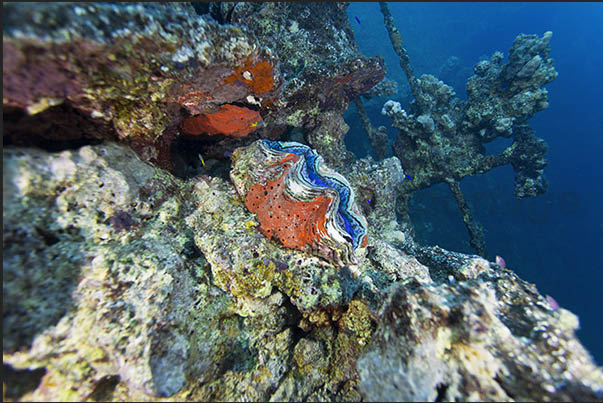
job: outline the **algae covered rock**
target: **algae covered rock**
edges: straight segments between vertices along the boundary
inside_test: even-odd
[[[251,125],[264,120],[271,130],[258,127],[258,136],[277,138],[290,126],[318,128],[312,140],[330,163],[338,164],[351,157],[342,141],[348,129],[341,116],[352,99],[376,85],[385,74],[382,58],[366,58],[358,51],[345,14],[346,4],[312,3],[227,3],[223,4],[179,3],[167,5],[159,3],[46,3],[35,4],[12,2],[3,7],[3,104],[6,109],[6,137],[13,144],[48,147],[48,143],[87,144],[101,140],[118,140],[131,146],[145,160],[167,169],[173,169],[171,160],[172,142],[182,134],[219,130],[228,134],[227,126],[198,124],[227,106],[243,108],[228,121],[257,112]],[[47,121],[61,121],[61,130],[48,125]],[[248,125],[236,133],[253,132]],[[322,116],[322,112],[335,110],[331,116]]]
[[[8,125],[4,135],[12,144],[46,146],[48,142],[88,142],[101,139],[119,140],[131,146],[144,159],[171,170],[171,143],[179,134],[178,126],[186,116],[216,111],[221,105],[235,102],[265,109],[279,94],[282,84],[277,57],[259,43],[252,33],[243,27],[222,26],[207,15],[199,15],[190,3],[165,4],[153,3],[121,4],[116,3],[62,4],[9,3],[4,9],[3,56],[6,64],[3,73],[3,104],[6,108]],[[61,130],[56,130],[45,122],[61,120]]]
[[[142,395],[169,396],[182,389],[188,376],[195,374],[206,380],[211,379],[220,368],[213,356],[223,353],[228,337],[218,341],[225,329],[237,329],[237,321],[225,318],[219,326],[210,325],[217,315],[228,315],[231,299],[207,281],[207,264],[193,246],[191,236],[179,218],[191,207],[177,195],[180,183],[139,160],[133,152],[119,146],[110,144],[53,154],[35,150],[4,149],[4,312],[4,362],[16,368],[45,368],[46,373],[39,387],[27,398],[35,400],[81,400],[93,395],[109,379],[116,379],[120,386],[115,389],[116,397],[123,392],[130,400]]]
[[[365,399],[387,401],[477,400],[486,401],[542,400],[563,401],[598,401],[602,399],[603,373],[576,338],[577,318],[567,310],[550,306],[546,299],[539,295],[535,287],[519,279],[510,271],[487,269],[473,279],[465,281],[450,280],[440,284],[422,284],[416,281],[393,285],[380,312],[377,330],[367,351],[362,354],[357,363],[360,379],[360,390]]]
[[[186,183],[142,161],[135,153],[124,146],[109,143],[56,153],[11,147],[4,149],[4,344],[3,349],[7,375],[28,380],[32,385],[26,394],[18,394],[19,383],[8,385],[8,395],[27,400],[79,400],[101,397],[105,400],[144,400],[167,395],[180,400],[235,399],[242,389],[248,399],[265,400],[271,397],[357,396],[355,360],[371,338],[375,323],[370,306],[377,306],[375,286],[355,277],[353,273],[309,254],[283,247],[261,235],[253,215],[244,207],[233,185],[218,178],[201,177]],[[392,280],[415,275],[425,279],[427,267],[386,264],[388,254],[378,254],[361,265],[380,288]],[[307,361],[305,350],[316,348],[316,360]],[[314,374],[311,383],[305,382],[309,373]]]
[[[531,286],[507,271],[493,268],[486,260],[433,248],[413,249],[409,256],[378,236],[369,245],[370,251],[360,267],[361,277],[304,252],[284,248],[263,236],[232,185],[219,178],[201,177],[185,183],[147,164],[122,145],[108,144],[57,153],[8,147],[4,151],[4,343],[3,356],[8,380],[6,395],[25,400],[146,400],[169,396],[175,400],[432,399],[536,399],[540,394],[555,399],[600,399],[601,373],[574,335],[578,320],[570,312],[552,306]]]

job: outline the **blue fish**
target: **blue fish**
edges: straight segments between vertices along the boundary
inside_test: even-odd
[[[412,180],[411,176],[407,175],[408,174],[404,174],[406,179],[411,180]]]
[[[358,23],[359,25],[361,23],[358,17],[356,16],[354,16],[354,17]]]

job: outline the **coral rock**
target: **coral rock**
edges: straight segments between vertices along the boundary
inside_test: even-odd
[[[578,325],[575,315],[566,310],[552,310],[534,286],[503,270],[492,270],[487,263],[481,273],[473,278],[440,284],[422,284],[415,280],[389,287],[387,299],[380,309],[377,329],[368,346],[357,361],[360,391],[365,401],[581,401],[601,401],[603,374],[574,335]]]
[[[196,135],[203,134],[214,135],[221,134],[237,138],[242,138],[261,127],[262,117],[258,112],[250,109],[228,104],[220,107],[218,111],[214,113],[210,113],[189,117],[184,119],[181,125],[181,129],[185,134]]]
[[[233,155],[233,167],[231,177],[238,191],[245,199],[245,204],[250,211],[257,215],[263,233],[270,238],[277,238],[284,246],[295,249],[309,251],[339,265],[357,264],[367,242],[367,224],[354,199],[354,193],[348,182],[344,177],[325,166],[321,157],[311,148],[300,143],[259,140],[250,146],[237,149]]]

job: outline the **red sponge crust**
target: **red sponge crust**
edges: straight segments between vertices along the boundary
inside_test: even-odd
[[[185,118],[181,124],[182,131],[186,134],[193,135],[205,134],[210,135],[222,134],[230,137],[241,138],[258,129],[262,120],[261,115],[256,111],[246,108],[227,104],[221,106],[217,112],[197,115],[191,117]]]

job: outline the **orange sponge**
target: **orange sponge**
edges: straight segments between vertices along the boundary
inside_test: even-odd
[[[197,115],[185,118],[180,127],[185,134],[194,135],[204,134],[211,135],[223,134],[224,135],[237,138],[242,138],[261,127],[262,118],[259,112],[246,108],[228,104],[221,106],[217,112]]]

